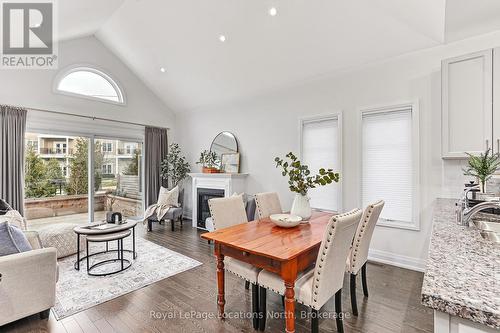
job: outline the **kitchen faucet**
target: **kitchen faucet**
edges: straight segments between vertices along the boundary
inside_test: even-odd
[[[462,221],[463,219],[463,212],[467,209],[469,209],[469,204],[468,193],[474,190],[479,189],[479,185],[475,185],[475,186],[468,187],[463,193],[458,203],[456,203],[457,208],[456,211],[456,219],[458,224],[463,225]]]
[[[457,221],[460,225],[469,226],[469,222],[474,215],[483,210],[490,208],[495,208],[500,209],[500,201],[486,201],[488,202],[483,202],[474,206],[469,208],[469,207],[457,211],[457,217],[458,221]],[[462,206],[460,207],[463,207],[463,203]]]

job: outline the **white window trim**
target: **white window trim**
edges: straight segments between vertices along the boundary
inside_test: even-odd
[[[342,131],[342,111],[332,113],[319,115],[304,117],[299,118],[299,159],[302,160],[303,152],[303,127],[304,123],[313,121],[330,120],[337,120],[338,124],[338,142],[339,164],[339,170],[333,170],[339,173],[340,177],[339,181],[339,185],[338,204],[337,202],[338,209],[338,213],[343,212],[343,171],[342,173],[343,165],[343,153],[342,146],[343,148],[342,139],[343,136]],[[325,209],[320,209],[323,211],[330,211]]]
[[[362,182],[363,162],[362,149],[363,137],[362,122],[364,114],[384,113],[397,111],[403,108],[412,108],[412,155],[413,163],[412,167],[414,171],[412,180],[413,188],[412,223],[408,223],[395,221],[388,221],[381,219],[377,222],[377,226],[418,231],[420,231],[421,226],[420,219],[420,158],[419,113],[419,101],[411,102],[396,102],[383,105],[368,107],[364,107],[359,109],[358,125],[359,137],[358,154],[359,152],[359,205],[363,206],[362,197]]]
[[[96,66],[87,64],[79,64],[77,65],[73,65],[62,70],[57,74],[53,82],[53,92],[57,94],[80,98],[94,101],[123,106],[127,105],[126,98],[124,90],[118,80],[111,75],[106,71],[101,69]],[[118,94],[119,102],[76,93],[60,90],[58,88],[59,83],[68,75],[74,72],[78,72],[79,71],[86,71],[94,73],[100,76],[110,83]]]

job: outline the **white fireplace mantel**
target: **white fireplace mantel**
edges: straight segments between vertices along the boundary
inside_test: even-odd
[[[224,190],[224,197],[228,197],[235,193],[244,193],[246,190],[246,181],[248,174],[244,173],[231,174],[229,173],[191,173],[187,174],[192,178],[192,226],[198,228],[197,222],[198,218],[198,188],[213,189]]]

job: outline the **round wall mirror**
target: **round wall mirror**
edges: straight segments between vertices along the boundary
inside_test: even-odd
[[[210,151],[215,152],[219,157],[223,154],[233,154],[238,152],[238,144],[236,138],[233,133],[227,132],[220,132],[214,139],[210,147]]]

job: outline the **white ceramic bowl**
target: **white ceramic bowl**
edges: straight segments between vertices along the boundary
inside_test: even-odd
[[[300,216],[288,214],[274,214],[270,216],[271,221],[277,225],[281,227],[288,228],[294,227],[298,225],[299,225],[302,220]]]

